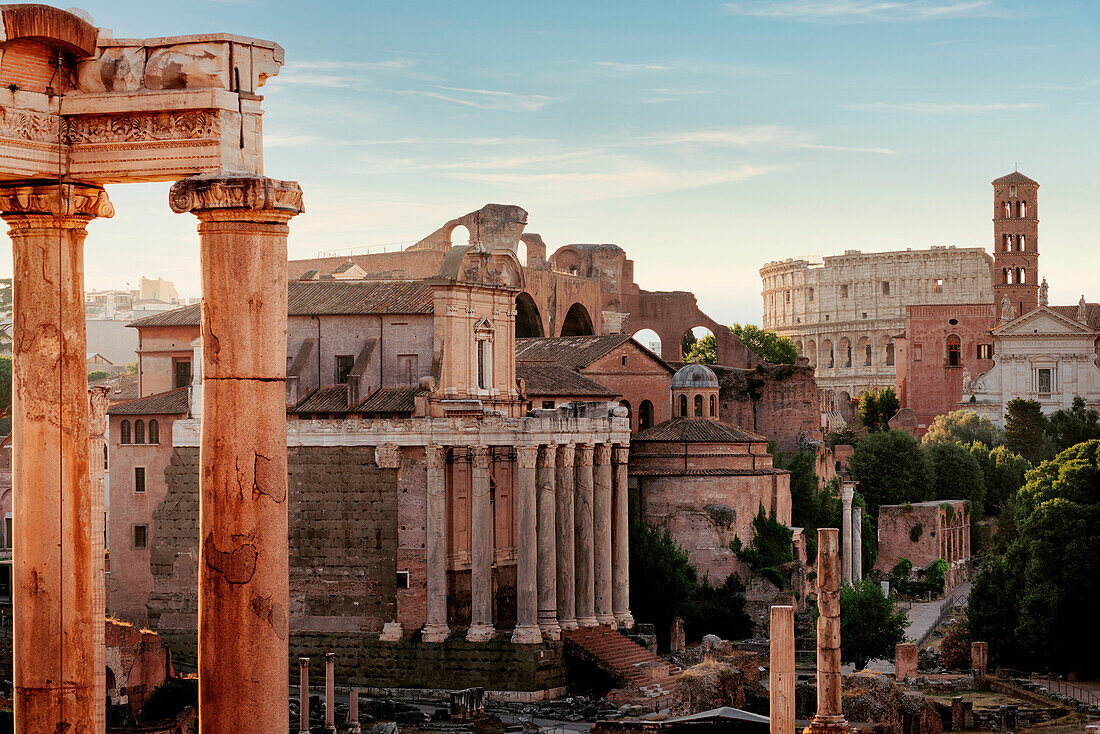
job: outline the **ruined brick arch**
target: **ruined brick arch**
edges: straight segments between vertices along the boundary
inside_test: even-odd
[[[583,304],[578,302],[571,305],[562,323],[560,336],[570,336],[595,335],[595,330],[591,316]]]
[[[520,293],[516,298],[515,305],[516,309],[515,328],[515,334],[516,338],[540,337],[545,335],[542,316],[536,303],[531,295],[525,291]]]
[[[661,358],[667,361],[680,361],[682,357],[680,350],[682,336],[693,327],[704,326],[716,336],[718,365],[746,368],[764,362],[743,344],[733,333],[700,310],[694,294],[683,291],[659,292],[639,291],[636,303],[630,298],[624,298],[623,309],[631,314],[623,328],[624,333],[635,333],[648,328],[657,334],[661,342]]]

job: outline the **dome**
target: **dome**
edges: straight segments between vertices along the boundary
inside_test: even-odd
[[[679,369],[672,378],[671,389],[694,389],[719,388],[719,383],[716,374],[708,367],[697,362],[693,362]]]

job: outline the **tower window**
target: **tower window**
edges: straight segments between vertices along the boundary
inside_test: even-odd
[[[1017,196],[1017,187],[1013,184],[1010,188],[1010,196],[1014,198]]]
[[[1004,234],[1002,238],[1002,251],[1007,252],[1011,251],[1012,247],[1012,238],[1011,234]]]
[[[977,344],[977,359],[992,359],[993,355],[993,344]]]
[[[337,355],[335,364],[336,366],[335,384],[346,384],[349,380],[349,376],[354,364],[354,357],[350,355]]]
[[[882,295],[890,295],[890,281],[882,281]]]
[[[1026,270],[1023,268],[1016,268],[1016,284],[1026,284]]]
[[[625,367],[628,363],[628,356],[626,355],[622,355],[621,358],[621,365]]]
[[[1017,251],[1026,251],[1026,239],[1024,234],[1019,234],[1017,241]]]
[[[680,413],[681,417],[688,417],[688,403],[686,395],[680,395]]]
[[[1003,218],[1010,218],[1012,213],[1012,207],[1010,202],[1003,202]]]
[[[120,425],[120,444],[130,444],[132,440],[131,437],[131,426],[129,421],[123,420]]]
[[[846,298],[849,296],[849,286],[845,284],[840,286],[841,292],[841,297]]]
[[[694,417],[703,417],[703,397],[700,393],[694,396]]]
[[[951,367],[958,367],[961,363],[961,344],[958,335],[950,335],[947,339],[947,365]]]
[[[944,279],[938,278],[933,280],[933,293],[942,293],[943,291]]]
[[[144,524],[136,524],[132,526],[132,549],[145,549],[147,546],[147,540],[148,526]]]
[[[146,472],[145,467],[134,467],[134,482],[133,491],[137,494],[144,494],[146,491]]]
[[[711,395],[709,400],[710,414],[710,418],[717,418],[716,403],[716,396]]]

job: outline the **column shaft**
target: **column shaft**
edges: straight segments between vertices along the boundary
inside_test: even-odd
[[[104,540],[105,524],[105,468],[103,459],[107,444],[107,431],[108,387],[89,387],[90,430],[91,434],[89,456],[91,485],[92,557],[93,591],[93,613],[95,621],[105,615],[105,598]],[[95,734],[106,734],[106,664],[104,624],[96,623],[94,627],[95,643]]]
[[[615,626],[615,619],[612,609],[612,469],[611,460],[612,448],[610,444],[603,443],[596,446],[595,459],[593,506],[594,585],[595,616],[600,624]]]
[[[576,479],[574,509],[576,613],[578,624],[583,627],[597,626],[599,623],[595,616],[593,513],[594,489],[593,462],[593,444],[578,444],[576,448],[575,463],[575,471]]]
[[[770,612],[770,649],[769,668],[770,730],[771,734],[795,734],[795,665],[794,608],[790,606],[772,606]]]
[[[556,468],[556,446],[542,444],[539,448],[537,473],[538,553],[538,624],[544,638],[548,640],[559,640],[561,631],[557,618],[557,573],[555,476]]]
[[[812,732],[837,731],[837,727],[846,726],[841,707],[840,605],[839,596],[841,569],[837,528],[819,528],[817,570],[818,601],[817,646],[818,663],[817,678],[817,714],[808,730]]]
[[[574,525],[575,459],[575,444],[564,444],[557,447],[556,497],[557,563],[557,579],[556,586],[558,619],[562,630],[577,629],[575,601],[575,555],[574,551],[575,537]]]
[[[538,538],[537,533],[536,466],[538,455],[538,446],[518,446],[516,450],[515,522],[516,526],[517,579],[516,586],[517,623],[511,639],[513,643],[536,644],[543,640],[537,623],[538,598],[537,585]]]
[[[467,633],[467,641],[486,641],[492,638],[495,632],[492,619],[492,569],[494,542],[491,491],[489,476],[491,461],[491,449],[487,446],[476,446],[472,448],[471,536],[471,625]]]
[[[634,627],[634,620],[630,612],[629,559],[629,501],[628,478],[628,444],[616,444],[613,453],[614,468],[613,503],[613,519],[614,523],[613,544],[613,598],[612,607],[617,626],[621,629],[628,629]]]
[[[427,597],[426,623],[422,631],[422,640],[426,642],[441,642],[447,638],[450,632],[447,617],[448,592],[447,573],[447,551],[446,466],[446,448],[434,444],[425,447],[426,461],[426,586]]]
[[[852,580],[852,508],[854,485],[845,481],[842,486],[842,531],[841,535],[842,549],[841,559],[842,567],[842,580],[850,584]]]
[[[853,583],[862,582],[862,508],[855,507],[852,511],[852,571]]]
[[[301,190],[296,183],[255,177],[197,178],[178,181],[170,191],[172,210],[193,212],[199,219],[203,301],[201,310],[203,395],[200,433],[198,606],[199,727],[201,731],[262,734],[289,729],[287,706],[270,692],[288,690],[288,535],[285,382],[287,338],[287,242],[289,219],[302,210]]]
[[[325,706],[325,730],[326,734],[335,734],[334,715],[335,706],[334,687],[334,669],[335,657],[334,653],[326,653]]]
[[[98,216],[110,217],[114,211],[102,189],[74,184],[0,187],[0,214],[9,225],[13,249],[13,367],[12,390],[13,446],[13,514],[14,716],[19,732],[95,731],[96,623],[103,628],[103,610],[94,608],[93,522],[89,457],[89,411],[83,295],[83,246],[88,222]]]

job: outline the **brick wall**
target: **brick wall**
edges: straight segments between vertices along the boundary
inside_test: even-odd
[[[721,421],[762,434],[777,442],[778,448],[789,456],[798,449],[800,434],[813,434],[820,429],[820,412],[817,386],[812,368],[805,365],[760,365],[752,369],[738,369],[720,366],[711,366],[719,378],[719,417]]]

